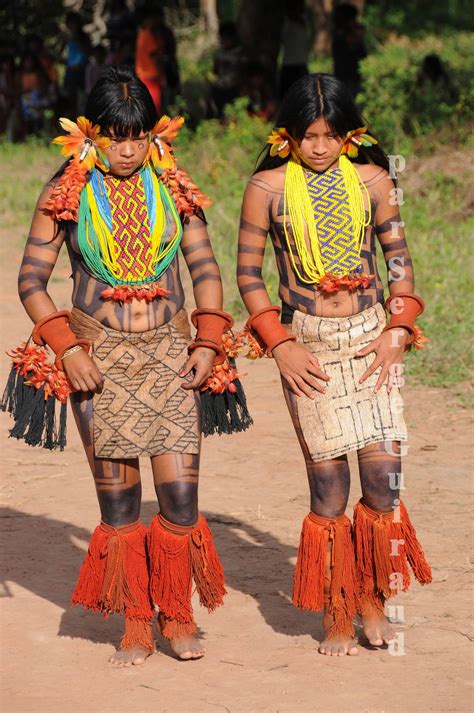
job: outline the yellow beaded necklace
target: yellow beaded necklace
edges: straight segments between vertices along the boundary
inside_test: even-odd
[[[299,279],[306,284],[319,284],[327,273],[328,262],[322,255],[316,224],[315,208],[310,199],[304,169],[300,163],[291,158],[287,165],[284,189],[284,211],[283,220],[284,232],[292,265]],[[371,223],[371,205],[369,192],[352,164],[345,155],[341,155],[338,160],[346,194],[351,221],[349,240],[345,247],[345,256],[359,261],[366,228]],[[290,223],[292,236],[303,274],[298,268],[287,227],[287,215]],[[323,216],[330,214],[331,206],[322,205],[317,207]],[[347,270],[338,270],[333,268],[331,272],[335,275],[348,274]],[[363,193],[365,192],[367,203],[367,217]]]

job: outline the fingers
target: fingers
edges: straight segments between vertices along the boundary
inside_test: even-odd
[[[317,377],[317,378],[327,382],[330,381],[331,377],[323,371],[319,364],[316,362],[315,364],[310,367],[308,367],[308,373],[313,375]]]
[[[302,377],[296,376],[294,379],[298,387],[302,393],[308,397],[313,400],[315,399],[315,395],[311,389],[311,385],[306,382]]]
[[[308,367],[307,371],[320,379],[326,381],[330,381],[330,376],[323,371],[319,362],[311,353],[308,353],[309,360],[311,367]]]
[[[355,357],[361,357],[366,356],[372,352],[376,351],[377,345],[377,340],[374,340],[374,341],[370,343],[364,348],[359,351],[355,354]]]
[[[291,389],[297,396],[301,396],[305,395],[313,400],[317,397],[314,391],[324,394],[326,392],[326,388],[315,378],[308,372],[301,374],[283,374],[283,378],[287,381]]]
[[[360,379],[359,378],[359,383],[361,384],[369,378],[374,372],[382,363],[382,359],[377,357],[375,357],[373,362],[372,363],[364,373]]]
[[[199,388],[210,375],[211,374],[211,370],[200,368],[201,369],[196,368],[194,376],[192,381],[184,383],[180,386],[185,390],[190,390]]]
[[[292,377],[288,376],[284,376],[284,378],[293,393],[298,397],[303,395],[303,393],[298,387],[296,383]]]
[[[69,380],[76,391],[83,391],[100,392],[103,387],[103,377],[95,365],[89,370],[88,369],[82,370],[78,373],[73,370],[66,371]]]
[[[179,373],[179,377],[184,377],[188,375],[191,371],[193,368],[195,364],[195,359],[194,361],[192,354],[191,356],[186,363]]]
[[[195,357],[195,355],[193,352],[188,360],[185,365],[179,373],[179,376],[183,378],[187,376],[194,371],[193,380],[184,382],[181,386],[184,390],[191,390],[196,388],[201,384],[200,374],[202,371]]]
[[[389,373],[389,366],[384,364],[375,386],[374,391],[376,393],[378,392],[385,381],[386,380]]]

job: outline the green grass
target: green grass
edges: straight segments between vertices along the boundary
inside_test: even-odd
[[[453,178],[453,171],[444,172],[442,157],[435,172],[428,172],[422,186],[406,194],[402,213],[416,272],[417,291],[424,297],[427,307],[420,322],[431,340],[428,349],[408,358],[408,371],[418,382],[436,386],[457,384],[470,378],[473,372],[471,342],[472,320],[469,302],[472,255],[470,243],[474,221],[459,207],[468,202],[469,187],[459,166],[459,178]],[[211,195],[215,204],[207,210],[209,230],[222,273],[225,292],[225,307],[238,318],[243,318],[245,313],[235,282],[235,263],[239,217],[242,194],[268,132],[268,126],[257,119],[248,118],[242,108],[232,111],[226,128],[214,121],[202,123],[194,133],[183,130],[177,142],[178,160],[203,190]],[[3,227],[15,228],[18,249],[26,234],[33,209],[42,184],[60,165],[57,149],[38,142],[20,145],[0,144],[0,160],[4,169],[0,177],[0,207],[3,217]],[[276,301],[278,281],[271,247],[268,243],[265,259],[264,274],[272,299]],[[472,161],[474,151],[466,146],[465,161]],[[429,160],[434,159],[431,143]]]

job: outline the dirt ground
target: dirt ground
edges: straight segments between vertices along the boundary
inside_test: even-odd
[[[4,713],[114,713],[127,712],[192,713],[303,713],[317,711],[340,711],[368,713],[473,711],[471,681],[473,629],[469,617],[473,602],[470,588],[469,527],[472,518],[471,481],[471,427],[466,413],[447,389],[408,388],[404,396],[411,439],[404,469],[406,488],[403,495],[433,568],[434,584],[423,588],[417,585],[396,600],[403,608],[403,655],[393,656],[386,650],[361,649],[358,657],[326,658],[316,652],[321,633],[321,616],[295,610],[289,601],[300,526],[309,504],[302,458],[284,404],[274,363],[267,361],[240,364],[248,373],[245,383],[255,424],[246,434],[205,440],[199,505],[211,523],[226,572],[228,589],[227,605],[210,616],[196,605],[198,620],[209,651],[204,659],[186,663],[175,660],[162,640],[158,641],[158,651],[143,667],[116,670],[106,662],[120,636],[120,619],[106,620],[69,605],[71,591],[92,531],[99,517],[92,481],[72,419],[69,423],[69,445],[62,454],[33,449],[6,437],[10,418],[1,414],[0,433],[3,449],[3,580],[2,584],[3,706]],[[0,260],[3,290],[1,351],[18,344],[29,332],[29,322],[17,302],[15,280],[20,253],[12,255],[8,235],[3,230]],[[66,263],[61,262],[51,286],[58,308],[68,307],[70,288]],[[156,509],[149,463],[143,462],[143,521],[148,524]],[[355,467],[350,506],[360,497]],[[9,366],[3,358],[0,377],[4,384]]]

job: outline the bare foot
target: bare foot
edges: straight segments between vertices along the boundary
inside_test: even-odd
[[[319,653],[329,656],[334,656],[357,655],[358,651],[355,640],[351,637],[342,635],[331,636],[330,631],[334,620],[330,614],[325,613],[323,617],[323,626],[325,637],[318,649]]]
[[[372,609],[365,614],[361,615],[364,633],[371,645],[376,646],[381,646],[384,644],[388,644],[396,638],[396,631],[385,616],[383,612],[375,609]]]
[[[170,641],[171,648],[178,658],[182,660],[186,660],[197,659],[203,657],[206,651],[205,646],[196,638],[192,636],[185,636],[183,637],[173,637]]]
[[[152,651],[138,646],[129,648],[117,650],[109,659],[109,662],[116,667],[129,667],[133,665],[142,665],[145,661],[147,657],[151,655]]]

